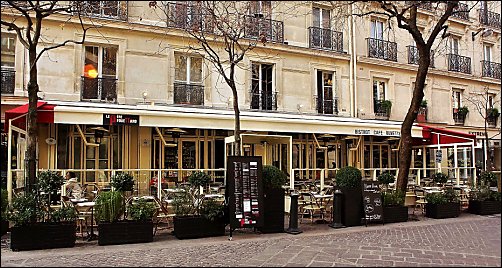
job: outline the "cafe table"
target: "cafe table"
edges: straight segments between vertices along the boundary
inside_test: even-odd
[[[94,210],[95,202],[82,202],[74,204],[76,207],[80,207],[84,208],[86,207],[90,207],[91,211],[91,232],[89,235],[87,240],[89,241],[97,239],[97,237],[94,233],[93,231],[94,221]]]

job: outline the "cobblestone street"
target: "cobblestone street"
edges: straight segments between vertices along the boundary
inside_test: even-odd
[[[281,234],[256,234],[249,231],[236,231],[232,241],[228,241],[228,237],[221,237],[191,240],[178,240],[167,231],[160,232],[155,237],[153,243],[110,246],[97,246],[97,242],[83,242],[79,239],[75,248],[17,252],[13,252],[8,248],[7,235],[2,238],[2,266],[68,266],[79,267],[96,266],[458,266],[501,266],[501,222],[500,215],[490,216],[479,216],[463,213],[459,218],[436,220],[431,219],[395,224],[375,225],[338,229],[333,229],[325,225],[301,224],[304,233],[299,235]]]

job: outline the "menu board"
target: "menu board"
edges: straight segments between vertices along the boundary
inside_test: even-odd
[[[378,181],[373,181],[363,180],[362,183],[363,207],[366,223],[373,221],[384,222],[383,215],[383,207],[382,200],[379,183]]]
[[[263,201],[262,178],[262,161],[261,157],[249,156],[229,156],[227,160],[227,183],[229,198],[230,224],[232,228],[263,227]]]

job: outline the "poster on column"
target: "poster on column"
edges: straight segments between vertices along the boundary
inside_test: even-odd
[[[231,228],[238,228],[259,227],[263,227],[263,201],[262,178],[262,161],[261,157],[251,156],[229,156],[227,159],[227,179],[228,195],[229,204],[230,224]]]

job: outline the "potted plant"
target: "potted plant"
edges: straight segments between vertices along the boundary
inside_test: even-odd
[[[37,196],[32,193],[26,193],[25,195],[14,199],[12,205],[7,214],[7,218],[15,224],[11,229],[11,243],[10,248],[15,251],[20,250],[48,249],[53,248],[74,247],[76,239],[76,212],[74,208],[67,207],[54,211],[49,208],[44,211],[42,207],[37,201]],[[51,214],[49,217],[45,217],[46,213]]]
[[[388,192],[382,192],[383,208],[383,218],[385,223],[404,222],[408,221],[408,207],[404,206],[405,196],[404,192],[397,190],[393,190]]]
[[[384,186],[384,191],[388,191],[388,186],[390,183],[394,183],[396,177],[389,172],[383,172],[385,173],[381,173],[377,178],[377,179],[380,183],[380,184]]]
[[[277,233],[284,232],[284,212],[285,208],[284,203],[285,195],[282,186],[285,184],[287,177],[285,173],[277,167],[269,165],[265,165],[263,168],[262,179],[263,177],[264,207],[264,226],[257,228],[263,233]]]
[[[427,217],[438,219],[447,218],[458,217],[460,213],[460,204],[458,196],[453,189],[446,189],[444,193],[433,193],[427,194],[425,198],[427,202],[425,205],[426,218]]]
[[[498,118],[500,115],[500,114],[497,108],[493,107],[494,108],[488,108],[486,114],[487,114],[486,116],[487,118],[486,119],[488,123],[491,127],[496,127]]]
[[[433,182],[442,186],[448,181],[448,176],[445,174],[441,172],[438,172],[434,174],[433,173],[432,178]]]
[[[422,100],[422,102],[421,102],[417,116],[417,122],[426,122],[427,120],[427,100]]]
[[[342,224],[348,227],[361,225],[361,221],[363,216],[362,205],[362,195],[361,182],[362,178],[361,171],[353,166],[347,166],[342,168],[337,172],[335,177],[336,183],[337,188],[342,191],[343,196],[342,219]]]
[[[110,180],[110,186],[112,186],[115,191],[123,192],[126,196],[130,196],[132,193],[134,186],[134,177],[131,175],[127,173],[118,173],[114,175],[113,175]]]
[[[43,201],[50,202],[50,204],[55,205],[61,198],[61,194],[57,192],[60,191],[62,186],[64,183],[64,177],[60,173],[55,171],[47,170],[48,171],[43,171],[39,173],[38,178],[38,190],[42,195]]]
[[[8,195],[7,190],[2,188],[1,191],[1,235],[2,235],[6,234],[9,228],[9,223],[6,218],[7,216],[8,199]]]
[[[468,211],[471,213],[481,215],[497,214],[501,213],[501,193],[499,192],[493,191],[489,188],[494,181],[495,183],[497,179],[495,174],[491,172],[486,171],[481,173],[478,182],[478,190],[472,190],[470,194]]]
[[[210,177],[206,173],[197,171],[191,174],[188,179],[190,183],[190,188],[185,191],[180,193],[173,198],[173,204],[176,215],[173,220],[174,226],[174,234],[178,239],[207,237],[214,236],[221,236],[225,234],[225,224],[223,216],[223,205],[219,205],[213,200],[204,200],[204,198],[200,193],[201,187],[205,187],[210,181]]]

